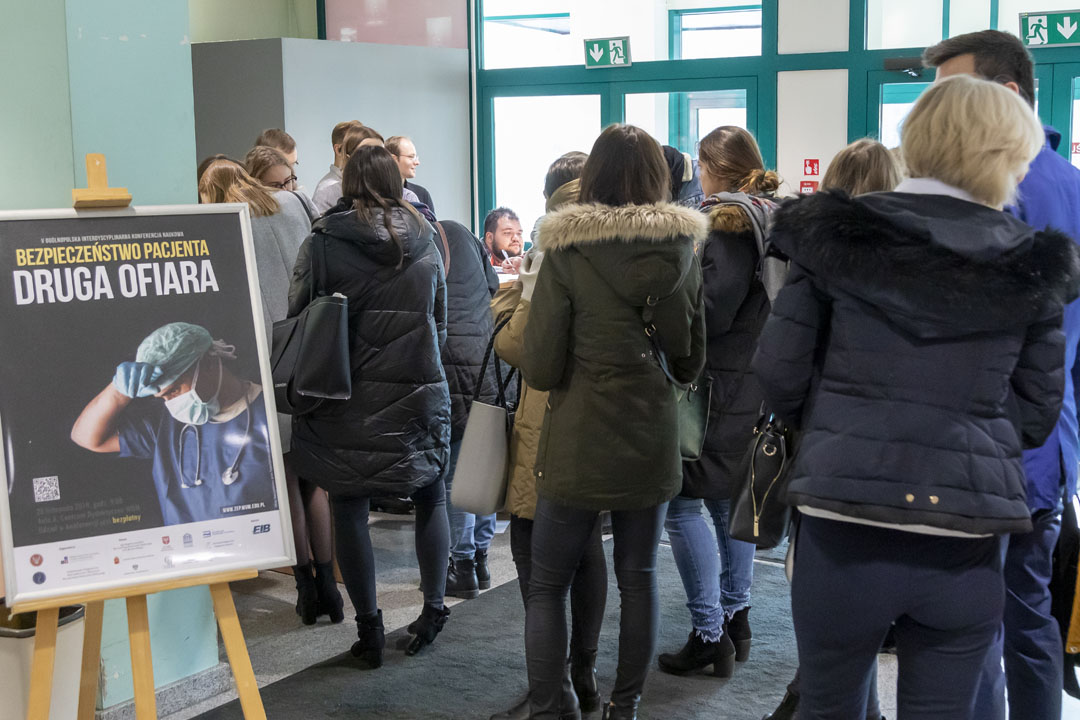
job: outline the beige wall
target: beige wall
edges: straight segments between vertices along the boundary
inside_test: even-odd
[[[189,7],[191,42],[201,42],[284,37],[318,39],[316,0],[189,0]]]

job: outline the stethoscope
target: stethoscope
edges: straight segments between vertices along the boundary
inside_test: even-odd
[[[201,441],[199,429],[200,425],[188,424],[184,425],[179,434],[178,443],[177,467],[181,489],[187,489],[204,485],[201,476]],[[245,448],[251,439],[253,419],[249,400],[245,397],[246,428],[243,440],[232,463],[222,474],[221,478],[224,486],[230,486],[238,480],[238,466]],[[186,483],[183,464],[184,460],[184,447],[185,435],[190,430],[194,431],[196,443],[196,469],[194,485]]]

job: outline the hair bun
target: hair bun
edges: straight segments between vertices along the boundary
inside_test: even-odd
[[[758,194],[774,192],[780,188],[781,180],[777,173],[762,169],[754,169],[744,178],[739,187],[739,191],[751,194]]]

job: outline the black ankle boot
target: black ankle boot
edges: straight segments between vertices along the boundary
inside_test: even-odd
[[[475,573],[479,590],[485,590],[491,588],[491,578],[488,563],[488,551],[477,549],[474,558]]]
[[[363,661],[368,667],[373,669],[381,666],[383,661],[383,650],[385,646],[384,630],[381,609],[370,615],[356,618],[358,630],[358,641],[353,644],[350,651],[352,655]]]
[[[419,618],[408,626],[408,631],[414,636],[407,645],[406,655],[412,656],[417,654],[423,647],[432,643],[437,635],[443,628],[450,613],[448,608],[438,608],[425,603]]]
[[[631,707],[617,707],[612,703],[608,703],[603,709],[601,720],[637,720],[637,702]]]
[[[658,663],[661,670],[671,674],[685,674],[701,670],[712,664],[712,675],[722,678],[730,678],[734,671],[735,651],[731,638],[725,633],[716,642],[705,641],[697,631],[692,630],[686,644],[676,653],[664,653],[659,656]]]
[[[778,706],[771,714],[764,716],[762,720],[795,720],[798,707],[798,702],[799,696],[789,691],[788,690]]]
[[[317,620],[317,614],[318,596],[311,562],[303,565],[296,565],[292,568],[296,585],[297,593],[296,613],[305,625],[315,624]]]
[[[315,563],[315,575],[314,580],[317,593],[317,615],[329,615],[331,622],[335,624],[340,623],[344,620],[343,603],[333,571],[333,563]]]
[[[749,606],[735,613],[729,620],[725,621],[724,634],[730,636],[735,648],[735,661],[744,663],[748,658],[750,650],[752,634],[748,620]]]
[[[479,596],[479,587],[473,559],[455,560],[451,558],[448,566],[445,590],[445,595],[465,599],[472,599]]]
[[[581,711],[585,713],[595,712],[600,706],[600,700],[595,665],[597,651],[571,653],[571,661],[570,676],[574,690],[580,704]]]

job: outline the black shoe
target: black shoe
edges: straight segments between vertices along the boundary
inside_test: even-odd
[[[336,580],[334,576],[332,563],[316,563],[315,568],[315,574],[314,581],[317,594],[317,615],[329,615],[331,622],[335,624],[341,623],[344,619],[343,606],[343,600],[338,589]]]
[[[491,588],[491,578],[488,563],[488,551],[477,549],[474,557],[475,573],[479,590],[485,590]]]
[[[406,655],[412,656],[417,654],[423,647],[432,643],[437,635],[443,628],[450,613],[448,608],[438,608],[425,603],[419,618],[408,626],[408,630],[413,636],[406,648]]]
[[[570,678],[582,712],[587,713],[595,712],[600,706],[600,700],[595,665],[597,651],[571,654]]]
[[[527,692],[524,697],[512,707],[505,711],[492,715],[489,720],[529,720],[531,712],[529,697]]]
[[[712,675],[721,678],[730,678],[734,672],[735,650],[731,639],[726,632],[716,641],[710,642],[703,639],[695,629],[690,633],[687,643],[676,653],[664,653],[659,656],[658,663],[661,670],[668,673],[680,675],[702,670],[712,664]]]
[[[637,720],[637,716],[636,712],[637,708],[636,704],[632,707],[617,707],[612,703],[608,703],[603,709],[601,720]]]
[[[735,648],[735,661],[744,663],[748,658],[750,650],[752,634],[748,620],[748,614],[750,607],[748,606],[735,613],[729,620],[725,621],[723,631],[725,635],[729,635]]]
[[[445,595],[465,599],[472,599],[479,596],[479,587],[473,559],[455,560],[451,558],[448,566],[445,590]]]
[[[350,651],[352,655],[363,661],[368,667],[373,669],[381,666],[383,661],[383,650],[385,646],[385,637],[381,609],[371,615],[357,618],[358,636],[359,640],[353,644]]]
[[[795,720],[798,707],[798,702],[799,696],[788,691],[775,710],[770,714],[763,717],[762,720]]]
[[[297,593],[296,613],[305,625],[314,625],[317,620],[318,595],[311,562],[303,565],[296,565],[292,568],[296,585]]]

